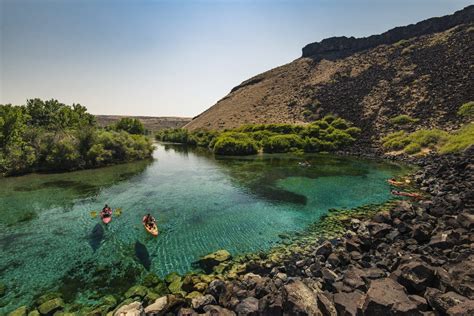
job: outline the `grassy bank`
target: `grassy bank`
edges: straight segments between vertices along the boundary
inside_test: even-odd
[[[299,151],[304,152],[312,152],[335,151],[351,144],[355,141],[361,130],[352,126],[351,122],[329,115],[321,119],[306,125],[278,124],[259,124],[245,125],[236,129],[222,132],[201,130],[191,132],[184,129],[172,129],[160,131],[156,135],[156,139],[162,141],[180,143],[205,147],[220,155],[250,155],[262,151],[268,153],[282,153]]]

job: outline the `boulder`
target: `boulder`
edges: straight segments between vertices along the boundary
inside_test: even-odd
[[[27,307],[25,306],[21,306],[8,314],[8,316],[26,316],[27,314]]]
[[[207,255],[203,257],[196,262],[197,265],[207,273],[211,273],[212,272],[214,267],[218,266],[218,265],[231,259],[232,258],[230,253],[226,250],[219,250],[215,252]]]
[[[144,311],[145,311],[146,315],[163,315],[169,312],[172,312],[180,307],[185,303],[184,299],[178,297],[172,294],[170,294],[159,298],[152,304],[146,307]]]
[[[182,280],[182,277],[178,274],[175,272],[173,272],[165,276],[165,282],[167,283],[171,283],[179,279],[180,280]]]
[[[383,223],[377,223],[373,222],[368,225],[368,226],[370,234],[375,238],[382,238],[386,235],[391,231],[391,226],[387,224]]]
[[[213,280],[209,285],[207,289],[207,293],[208,293],[214,296],[214,297],[218,297],[225,293],[226,289],[225,283],[221,280]]]
[[[365,276],[365,274],[363,270],[354,267],[350,267],[346,272],[344,275],[343,279],[343,283],[347,286],[354,290],[357,289],[364,291],[368,290],[367,289],[366,285],[363,279]]]
[[[435,272],[433,268],[423,262],[419,261],[413,261],[408,263],[404,264],[399,267],[400,272],[400,276],[398,278],[398,282],[406,287],[410,293],[423,293],[427,286],[431,286],[434,280]]]
[[[446,293],[442,293],[442,292],[434,288],[427,288],[424,296],[427,301],[432,308],[436,311],[441,314],[447,314],[448,310],[456,306],[470,300],[463,296],[451,291]]]
[[[182,308],[178,311],[177,316],[196,316],[199,314],[193,310],[194,309],[188,308]]]
[[[359,310],[361,309],[365,299],[365,294],[359,291],[349,292],[351,293],[342,292],[334,294],[333,299],[335,307],[339,315],[344,316],[356,316]]]
[[[449,308],[446,313],[451,316],[457,316],[474,315],[474,300],[466,300],[468,301],[461,302],[461,303]]]
[[[378,315],[403,314],[408,312],[406,311],[416,311],[417,305],[409,299],[405,291],[404,287],[389,277],[372,281],[366,296],[362,309],[364,315]]]
[[[39,311],[35,310],[33,310],[29,312],[28,315],[29,316],[40,316],[40,315]]]
[[[467,211],[463,211],[462,213],[458,214],[457,219],[457,220],[461,226],[467,229],[471,229],[474,228],[474,214],[472,214]]]
[[[142,304],[139,302],[134,302],[129,304],[121,306],[120,308],[115,311],[114,316],[143,316],[144,312]]]
[[[208,294],[203,296],[197,297],[192,299],[191,304],[193,308],[194,309],[201,312],[205,306],[210,305],[214,305],[216,304],[216,300],[215,299],[212,295]]]
[[[238,315],[258,315],[259,305],[259,301],[257,298],[253,297],[248,297],[244,299],[236,306],[235,311],[236,311]]]
[[[430,225],[426,224],[418,224],[413,227],[413,229],[411,237],[417,241],[419,243],[424,243],[429,241],[431,237],[432,229]]]
[[[324,243],[315,250],[315,256],[324,256],[325,258],[329,256],[329,254],[331,254],[333,249],[332,245],[329,241],[325,241]]]
[[[309,315],[322,315],[322,314],[317,305],[317,299],[316,294],[301,281],[299,280],[294,280],[286,284],[283,288],[284,304],[284,310],[290,314]]]
[[[147,295],[148,290],[145,286],[139,285],[138,285],[131,287],[125,294],[125,298],[138,298],[138,297],[142,299],[143,298]]]
[[[43,315],[51,315],[56,311],[60,310],[64,308],[64,303],[62,299],[60,298],[55,298],[45,302],[38,307],[39,312]]]
[[[204,307],[204,312],[207,314],[205,315],[210,315],[229,316],[233,316],[237,315],[232,311],[222,307],[215,305],[208,305]]]
[[[318,293],[317,296],[317,304],[323,316],[337,316],[337,312],[335,307],[332,301],[323,293]]]

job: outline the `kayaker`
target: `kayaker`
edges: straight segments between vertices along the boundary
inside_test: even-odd
[[[104,217],[111,216],[112,211],[108,205],[106,203],[104,207],[102,210],[101,215]]]
[[[156,221],[153,216],[150,216],[152,215],[148,213],[143,220],[144,224],[150,227],[154,226],[154,225]]]

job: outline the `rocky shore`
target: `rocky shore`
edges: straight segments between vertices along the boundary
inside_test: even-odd
[[[419,165],[420,169],[411,176],[414,187],[425,195],[421,200],[396,200],[379,207],[368,207],[357,210],[335,211],[329,214],[330,220],[323,220],[321,230],[328,234],[323,235],[316,230],[311,234],[289,241],[287,245],[266,254],[256,254],[232,259],[230,254],[223,250],[207,256],[196,264],[209,274],[169,275],[163,280],[152,274],[146,277],[142,283],[128,290],[122,303],[112,296],[104,298],[97,308],[86,313],[92,315],[138,316],[143,315],[384,315],[474,315],[474,309],[474,179],[473,148],[462,155],[439,156],[431,155],[411,161]],[[64,304],[60,297],[41,297],[29,315],[71,315],[63,311]],[[24,307],[11,315],[27,315]]]

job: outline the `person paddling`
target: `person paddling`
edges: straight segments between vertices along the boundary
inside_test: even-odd
[[[104,217],[110,217],[112,215],[112,211],[110,207],[106,204],[105,205],[101,212],[101,216]]]
[[[154,226],[156,222],[155,218],[148,213],[143,219],[143,223],[147,226],[149,227],[153,227]]]

